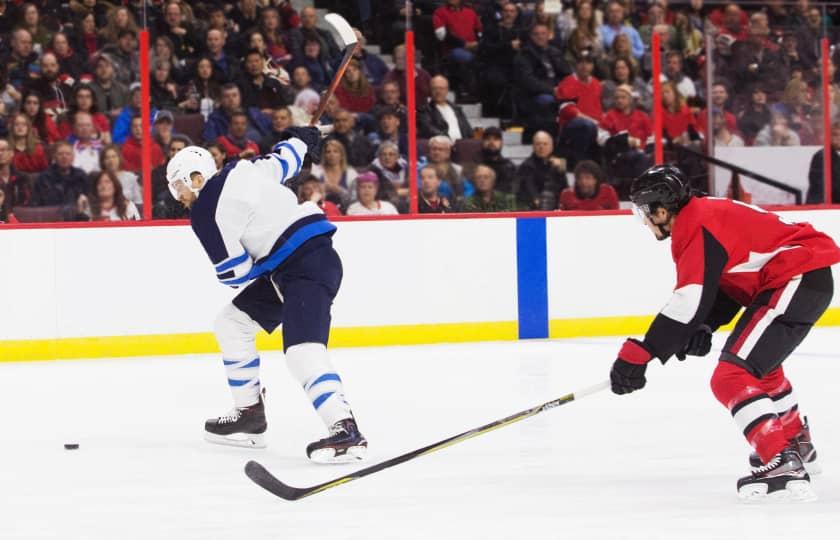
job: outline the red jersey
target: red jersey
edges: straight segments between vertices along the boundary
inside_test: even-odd
[[[477,14],[472,8],[466,7],[462,7],[440,6],[433,13],[432,19],[434,30],[445,28],[447,33],[467,43],[478,41],[478,35],[482,30],[482,26],[479,18]]]
[[[750,305],[761,292],[782,287],[796,276],[840,262],[840,249],[830,237],[816,230],[810,224],[788,222],[778,215],[750,205],[728,199],[694,197],[676,216],[672,230],[672,255],[676,264],[677,282],[673,297],[652,323],[645,338],[648,349],[664,361],[679,350],[700,325],[706,324],[714,330],[728,322],[737,313],[730,310],[725,315],[721,306],[733,301],[743,306]]]
[[[603,114],[601,102],[602,87],[600,82],[594,77],[590,77],[589,82],[584,82],[579,79],[576,74],[571,74],[560,81],[555,90],[555,97],[560,101],[566,101],[577,100],[574,104],[561,105],[558,117],[558,121],[561,127],[567,122],[575,117],[579,111],[599,123]]]
[[[663,129],[666,135],[673,139],[681,136],[687,131],[689,126],[696,127],[696,122],[694,117],[687,105],[683,105],[678,111],[674,113],[670,112],[667,108],[663,108]]]
[[[222,148],[225,152],[227,159],[235,159],[239,158],[239,154],[249,149],[253,151],[255,156],[260,156],[260,151],[259,146],[255,142],[248,139],[238,142],[235,141],[228,136],[222,135],[217,138],[216,141]]]
[[[565,210],[579,210],[583,211],[606,210],[619,209],[619,202],[617,193],[613,187],[607,184],[601,183],[597,193],[594,197],[588,198],[580,198],[573,187],[569,187],[563,190],[560,195],[560,209]]]
[[[648,138],[652,136],[652,129],[650,117],[642,111],[635,109],[629,114],[625,114],[617,109],[610,109],[604,116],[600,125],[611,134],[609,135],[615,135],[620,132],[627,131],[630,136],[639,139],[644,146],[647,142]]]

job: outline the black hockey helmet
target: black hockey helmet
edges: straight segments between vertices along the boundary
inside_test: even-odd
[[[691,188],[688,180],[680,169],[672,165],[657,165],[650,168],[632,182],[630,190],[630,200],[644,215],[649,215],[661,206],[673,214],[677,213],[682,207],[686,205],[691,197]]]

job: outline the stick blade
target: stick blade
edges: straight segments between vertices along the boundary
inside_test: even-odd
[[[340,38],[344,48],[356,45],[357,41],[355,32],[345,18],[336,13],[329,13],[324,16],[326,22],[333,28]]]
[[[292,487],[285,484],[270,473],[266,468],[256,461],[251,460],[246,463],[245,468],[245,474],[255,483],[266,490],[275,495],[286,500],[294,501],[306,495],[306,490]]]

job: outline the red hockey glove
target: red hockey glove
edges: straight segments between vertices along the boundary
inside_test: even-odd
[[[626,341],[619,352],[618,356],[613,365],[610,374],[613,392],[620,395],[643,389],[646,383],[645,373],[647,364],[653,356],[638,340],[630,338]]]

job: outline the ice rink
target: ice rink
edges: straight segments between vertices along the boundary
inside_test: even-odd
[[[825,472],[813,480],[820,499],[815,503],[753,506],[738,503],[734,481],[747,471],[748,448],[728,414],[712,397],[708,383],[715,357],[650,366],[646,390],[622,398],[603,392],[419,459],[294,503],[279,500],[250,482],[242,472],[247,459],[257,459],[288,484],[308,486],[365,466],[315,466],[304,457],[305,444],[323,435],[323,427],[300,388],[289,377],[281,353],[265,353],[261,378],[267,389],[268,449],[252,450],[209,445],[202,440],[203,419],[225,413],[232,405],[220,358],[208,356],[0,364],[0,400],[4,405],[0,468],[0,539],[58,538],[72,540],[165,539],[543,539],[836,539],[840,525],[840,414],[835,399],[840,372],[839,329],[817,329],[786,365],[813,433]],[[606,379],[620,338],[333,350],[333,357],[371,451],[369,465]],[[67,442],[80,443],[79,451],[63,450]]]

